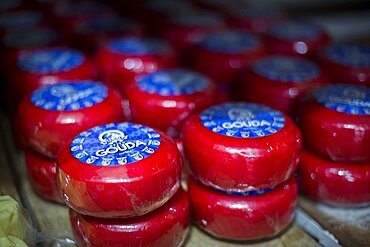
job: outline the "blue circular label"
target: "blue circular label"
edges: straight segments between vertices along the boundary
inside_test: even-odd
[[[277,132],[285,125],[285,117],[279,112],[263,105],[247,103],[232,103],[226,103],[214,106],[202,112],[200,119],[203,125],[208,129],[216,133],[226,136],[241,138],[255,138],[268,136]]]
[[[165,42],[158,39],[150,39],[128,38],[124,38],[122,39],[118,39],[111,41],[108,45],[108,47],[112,52],[119,53],[135,55],[142,55],[159,54],[165,52],[169,49],[168,45]]]
[[[355,115],[370,115],[370,88],[365,87],[361,86],[344,84],[333,84],[317,90],[314,93],[316,100],[327,108],[340,112]]]
[[[31,102],[35,105],[46,110],[61,111],[72,111],[90,107],[103,101],[107,97],[108,93],[107,88],[103,85],[99,83],[90,81],[77,81],[75,82],[64,82],[56,84],[43,87],[34,91],[31,96]]]
[[[125,122],[126,123],[113,123],[92,128],[76,136],[73,140],[70,146],[71,154],[77,159],[83,163],[98,166],[116,166],[130,164],[145,159],[156,151],[160,145],[160,135],[154,130],[148,127],[142,125]]]
[[[240,192],[226,191],[215,188],[218,191],[222,193],[223,193],[234,196],[256,196],[264,194],[269,192],[275,188],[276,187],[271,187],[273,188],[269,188],[258,190],[256,190],[244,192]]]
[[[261,76],[273,80],[283,82],[290,82],[297,83],[306,81],[311,80],[318,77],[320,72],[318,66],[311,61],[297,58],[280,56],[272,56],[259,61],[254,64],[251,69],[256,73]]]
[[[210,85],[208,78],[198,73],[183,69],[173,69],[153,73],[141,77],[136,80],[136,82],[140,89],[146,92],[154,94],[158,94],[164,96],[175,96],[200,92],[206,89]]]
[[[57,31],[53,29],[48,28],[46,29],[37,29],[30,32],[19,31],[11,32],[7,33],[4,37],[4,42],[7,46],[12,47],[19,48],[23,48],[40,47],[45,46],[51,44],[59,39],[59,35]]]
[[[337,63],[348,66],[363,68],[370,68],[370,46],[363,45],[359,44],[352,44],[346,43],[348,44],[341,44],[333,45],[325,49],[324,54],[331,60]]]
[[[17,12],[12,12],[0,14],[0,27],[4,29],[9,29],[14,30],[14,28],[26,28],[33,27],[39,24],[43,20],[43,16],[42,13],[35,11],[19,11]]]
[[[318,38],[319,35],[321,31],[319,27],[316,26],[311,24],[299,23],[292,22],[290,23],[284,23],[277,25],[271,27],[268,31],[269,34],[278,38],[290,40],[314,39]]]
[[[204,39],[201,43],[202,47],[212,51],[224,53],[234,53],[245,52],[250,50],[254,48],[259,44],[259,40],[255,36],[245,33],[237,31],[222,31],[216,32],[211,34]]]
[[[55,48],[53,49],[47,49],[30,53],[22,56],[18,59],[18,64],[23,70],[35,73],[43,74],[47,73],[51,73],[66,72],[71,70],[81,65],[84,60],[84,56],[79,52],[71,49],[63,48]]]

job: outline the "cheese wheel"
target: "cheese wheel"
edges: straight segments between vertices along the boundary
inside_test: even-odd
[[[301,145],[301,134],[291,119],[282,113],[266,106],[251,103],[230,102],[217,105],[191,117],[183,127],[183,143],[186,156],[187,156],[191,173],[204,184],[226,191],[242,192],[270,188],[286,180],[292,175],[298,164]]]
[[[325,30],[320,27],[308,22],[289,21],[285,22],[279,23],[268,28],[265,34],[265,40],[268,45],[268,47],[272,53],[282,54],[287,55],[308,56],[312,56],[314,52],[315,52],[325,46],[330,40],[329,36]]]
[[[44,199],[60,203],[64,203],[63,198],[57,184],[56,167],[56,160],[50,159],[41,155],[37,153],[32,150],[27,149],[25,152],[25,162],[27,169],[29,179],[33,190],[40,196]]]
[[[92,81],[68,81],[52,85],[42,87],[34,91],[30,97],[24,99],[19,108],[19,112],[22,132],[27,146],[40,153],[51,158],[55,158],[63,146],[67,144],[72,137],[85,130],[97,125],[123,120],[123,112],[120,95],[116,91],[109,88],[98,82]]]
[[[241,70],[246,68],[253,62],[265,55],[265,47],[262,41],[259,37],[253,34],[237,30],[226,30],[222,31],[214,32],[206,36],[206,37],[198,46],[194,51],[192,57],[192,67],[202,73],[211,77],[216,83],[225,84],[231,84]]]
[[[197,226],[212,236],[217,238],[231,240],[254,240],[271,237],[276,235],[288,226],[293,221],[298,190],[295,179],[293,177],[274,188],[260,191],[253,191],[243,194],[222,192],[203,185],[192,178],[188,178],[188,192],[192,216]]]
[[[137,75],[143,75],[155,72],[161,69],[165,69],[175,67],[177,64],[177,58],[174,52],[168,43],[160,39],[148,38],[138,38],[129,37],[125,38],[120,38],[114,39],[108,42],[100,48],[97,55],[99,66],[104,77],[118,87],[119,87],[133,81]]]
[[[370,162],[370,88],[362,86],[347,84],[332,84],[316,90],[313,94],[305,98],[302,103],[299,110],[298,117],[306,147],[312,152],[337,162]]]
[[[67,205],[81,214],[105,218],[122,218],[143,215],[163,205],[178,189],[180,185],[181,161],[181,156],[174,141],[164,133],[139,124],[124,122],[97,126],[79,134],[63,149],[58,157],[58,181]]]
[[[181,188],[167,203],[161,207],[143,216],[126,219],[109,219],[95,218],[81,215],[70,209],[70,219],[74,236],[79,246],[84,247],[123,246],[138,246],[142,247],[171,246],[176,247],[182,245],[187,235],[189,224],[189,204],[187,195]]]
[[[91,61],[80,52],[73,49],[62,47],[57,47],[55,48],[46,48],[29,52],[19,57],[17,61],[17,67],[10,72],[9,77],[11,93],[14,95],[16,104],[35,90],[41,86],[54,84],[64,80],[78,80],[93,79],[96,75],[97,72]]]
[[[318,55],[318,60],[334,82],[353,83],[357,84],[370,86],[370,46],[362,44],[354,43],[342,43],[326,46]]]
[[[306,151],[302,151],[300,166],[298,172],[301,187],[304,194],[315,200],[328,204],[336,206],[345,207],[363,206],[370,205],[370,163],[363,164],[347,163],[341,163],[330,161]]]
[[[132,121],[157,128],[165,132],[174,137],[177,137],[186,119],[193,113],[204,109],[216,103],[218,94],[217,90],[213,82],[207,77],[201,74],[185,69],[170,69],[168,70],[163,70],[142,76],[136,78],[134,83],[127,83],[122,92],[125,99],[127,99],[130,107]]]
[[[267,105],[288,114],[293,114],[296,102],[299,97],[324,84],[329,81],[317,64],[307,59],[295,57],[276,55],[272,55],[264,58],[251,65],[250,71],[246,73],[244,77],[241,77],[240,86],[237,92],[243,100]]]

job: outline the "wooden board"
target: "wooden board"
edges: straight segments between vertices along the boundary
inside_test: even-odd
[[[315,202],[304,197],[301,197],[299,201],[299,206],[318,222],[323,228],[329,230],[339,241],[341,245],[350,247],[357,246],[355,247],[370,246],[370,207],[356,208],[338,208],[332,207],[319,203]]]

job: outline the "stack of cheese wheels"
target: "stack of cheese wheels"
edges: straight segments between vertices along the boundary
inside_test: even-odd
[[[241,99],[252,102],[264,104],[289,114],[294,113],[296,102],[302,94],[306,93],[326,83],[328,80],[317,64],[309,60],[304,58],[280,55],[274,55],[272,56],[268,56],[251,65],[250,71],[246,72],[245,76],[241,77],[236,92]]]
[[[306,149],[302,154],[299,172],[303,192],[313,199],[336,206],[362,206],[370,204],[370,104],[370,88],[353,84],[332,84],[316,90],[304,99],[298,117],[303,136]]]
[[[292,175],[298,164],[301,145],[301,136],[298,129],[290,118],[278,111],[263,105],[237,102],[229,102],[213,106],[198,114],[193,115],[184,125],[183,134],[184,149],[187,156],[192,177],[188,179],[188,189],[192,214],[197,225],[205,231],[218,238],[233,240],[246,240],[259,239],[274,236],[286,228],[293,219],[297,193],[297,185]]]
[[[56,182],[56,170],[55,166],[56,158],[60,150],[70,141],[68,140],[80,132],[96,125],[123,120],[122,100],[118,92],[105,86],[102,83],[94,81],[62,81],[52,85],[48,85],[35,90],[30,96],[25,98],[21,103],[19,109],[20,124],[23,136],[26,144],[25,157],[31,183],[35,192],[44,198],[53,201],[62,202]]]
[[[143,125],[127,122],[116,122],[97,126],[80,133],[72,139],[59,155],[57,161],[58,182],[63,194],[66,203],[70,208],[70,219],[75,237],[79,246],[180,246],[185,239],[189,222],[189,209],[187,195],[180,187],[181,158],[173,139],[162,132]]]

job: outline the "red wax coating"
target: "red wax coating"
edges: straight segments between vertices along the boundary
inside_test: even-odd
[[[298,61],[305,63],[311,63],[310,61],[302,58],[295,58],[287,56],[269,56],[258,61],[252,65],[252,69],[241,76],[241,80],[238,85],[238,88],[235,93],[243,100],[267,105],[291,115],[294,112],[297,101],[300,97],[316,88],[325,84],[329,81],[327,77],[318,67],[316,67],[319,71],[317,75],[308,79],[301,79],[293,81],[282,79],[272,79],[257,73],[253,70],[253,66],[268,59],[288,59],[293,62]],[[281,72],[281,78],[287,78],[283,76],[289,75],[289,71],[287,72]],[[274,68],[270,68],[270,71],[274,71]],[[299,67],[295,72],[299,73]],[[293,74],[294,70],[290,70]],[[312,63],[315,67],[317,65]]]
[[[368,45],[353,43],[348,44],[344,43],[342,44],[336,44],[330,45],[321,50],[317,54],[317,59],[322,65],[325,70],[330,76],[333,82],[347,83],[351,83],[363,85],[370,86],[370,46]],[[326,53],[330,52],[337,53],[333,55],[338,57],[336,59]]]
[[[330,38],[326,31],[320,28],[315,26],[319,32],[310,37],[307,37],[307,31],[301,38],[299,34],[294,34],[293,37],[284,37],[284,35],[275,35],[273,29],[286,30],[288,25],[294,25],[299,24],[292,33],[305,33],[303,30],[308,27],[308,28],[312,25],[309,23],[284,22],[272,26],[265,32],[265,41],[268,46],[269,50],[273,53],[281,54],[286,55],[308,56],[312,56],[314,52],[322,48],[330,42]]]
[[[60,203],[64,203],[63,198],[57,184],[56,167],[56,161],[43,156],[31,150],[25,150],[25,161],[27,168],[28,173],[33,190],[44,199]]]
[[[127,219],[100,219],[81,215],[70,209],[70,219],[74,236],[79,246],[84,247],[123,246],[152,247],[163,246],[161,247],[171,246],[176,247],[182,245],[187,235],[189,223],[189,204],[187,195],[181,188],[168,202],[158,209],[143,216]]]
[[[192,216],[197,226],[209,234],[217,238],[232,240],[254,240],[264,238],[271,237],[277,234],[287,227],[293,220],[296,201],[298,191],[295,179],[292,177],[270,191],[260,195],[250,196],[230,195],[212,189],[201,184],[192,178],[188,178],[188,192]]]
[[[161,142],[157,150],[152,154],[146,158],[131,164],[104,167],[100,166],[89,165],[81,162],[71,155],[69,144],[62,150],[57,160],[58,167],[57,169],[59,186],[63,193],[65,201],[68,206],[81,214],[104,218],[126,218],[145,214],[161,206],[175,194],[180,185],[181,161],[181,157],[176,145],[173,140],[162,132],[158,131],[160,134]]]
[[[137,53],[124,53],[112,51],[109,47],[109,42],[100,48],[97,54],[98,63],[104,77],[109,82],[111,82],[118,87],[121,87],[129,82],[132,82],[136,76],[152,73],[162,69],[174,68],[177,64],[177,58],[174,50],[163,41],[163,45],[167,47],[164,51],[143,54]],[[135,39],[138,43],[147,42],[147,39]]]
[[[289,178],[297,167],[299,160],[299,155],[301,148],[301,135],[299,130],[291,119],[284,115],[285,123],[283,127],[275,133],[268,136],[252,138],[240,138],[227,136],[215,133],[204,126],[200,120],[200,114],[194,114],[185,124],[183,130],[183,142],[185,153],[189,163],[190,171],[194,176],[204,184],[226,191],[240,192],[270,188],[284,181]]]
[[[157,128],[165,132],[173,137],[177,137],[181,131],[184,123],[193,113],[204,109],[218,102],[218,98],[219,94],[215,86],[211,80],[206,77],[209,82],[209,86],[201,91],[189,94],[171,95],[163,95],[155,93],[150,93],[142,89],[135,83],[128,83],[123,89],[123,97],[128,100],[131,112],[132,121]],[[172,70],[163,70],[169,72]]]
[[[370,163],[363,164],[345,163],[338,163],[330,161],[306,151],[302,151],[300,166],[298,170],[298,174],[300,179],[300,183],[303,193],[315,200],[328,204],[336,206],[344,207],[365,206],[370,204]]]
[[[209,37],[213,37],[216,35],[227,38],[230,35],[228,31],[223,32],[215,32],[207,36],[198,46],[193,49],[192,60],[192,67],[196,70],[202,73],[211,77],[216,83],[223,84],[231,84],[236,78],[240,72],[242,70],[249,67],[251,63],[252,63],[261,58],[266,54],[266,50],[264,45],[260,39],[256,35],[251,34],[252,37],[256,39],[257,43],[248,49],[238,52],[230,52],[226,51],[222,52],[209,49],[205,48],[203,44]]]
[[[16,105],[24,98],[36,89],[42,86],[47,85],[58,83],[58,82],[68,80],[74,80],[95,79],[97,72],[96,68],[91,60],[83,55],[82,53],[78,52],[83,58],[83,62],[78,66],[68,70],[59,71],[51,73],[38,73],[34,71],[28,71],[21,68],[19,66],[10,71],[9,77],[10,85],[10,89],[15,98],[14,100]],[[57,48],[47,48],[34,51],[28,53],[18,59],[18,64],[22,57],[32,56],[39,53],[47,51],[51,51],[55,49],[66,49],[74,52],[78,51],[72,49],[59,47]]]
[[[118,92],[109,88],[107,97],[103,101],[92,106],[76,110],[68,110],[64,111],[48,110],[37,106],[31,102],[31,97],[25,98],[21,103],[19,109],[20,119],[23,135],[27,145],[28,146],[41,154],[52,158],[56,158],[60,150],[77,134],[94,126],[106,123],[121,121],[124,119],[123,115],[122,100]],[[77,83],[80,81],[71,81]]]
[[[337,111],[328,108],[317,102],[314,96],[308,94],[299,105],[297,116],[302,133],[305,147],[312,152],[337,162],[370,162],[370,115],[355,115]],[[349,87],[353,86],[356,87],[355,85],[348,85]]]

